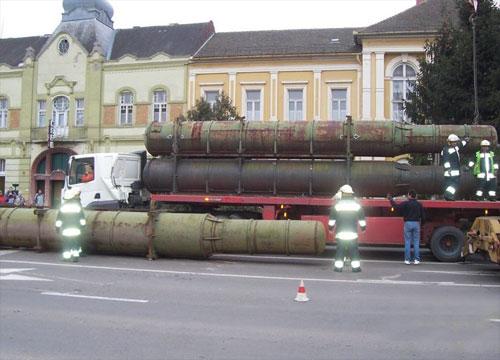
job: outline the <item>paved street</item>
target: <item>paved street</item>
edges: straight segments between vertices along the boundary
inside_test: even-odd
[[[28,359],[500,359],[500,267],[486,262],[449,264],[437,263],[427,252],[421,265],[403,265],[401,250],[366,250],[362,252],[362,273],[333,273],[331,264],[332,250],[320,258],[273,256],[240,256],[218,255],[207,261],[161,259],[156,261],[134,258],[93,255],[83,258],[77,264],[61,262],[56,253],[0,250],[0,359]],[[293,301],[301,278],[305,283],[310,302],[300,303]]]

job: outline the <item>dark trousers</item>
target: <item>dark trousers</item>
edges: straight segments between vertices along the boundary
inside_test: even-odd
[[[68,237],[70,236],[64,236],[62,237],[63,243],[63,252],[68,251],[75,250],[79,250],[80,246],[80,236]]]
[[[448,177],[444,177],[444,198],[447,200],[455,200],[458,195],[459,190],[460,176],[452,176]]]
[[[360,259],[359,251],[358,246],[358,239],[350,240],[342,240],[336,239],[337,248],[336,249],[336,260],[344,261],[344,257],[350,257],[351,260],[355,260],[359,261]]]
[[[487,180],[485,179],[478,179],[478,184],[476,192],[476,196],[478,200],[488,199],[492,201],[496,201],[496,196],[497,182],[496,178],[495,178]]]

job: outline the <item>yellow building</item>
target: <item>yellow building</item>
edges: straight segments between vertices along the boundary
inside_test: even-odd
[[[349,113],[356,120],[405,120],[402,108],[407,91],[415,81],[418,70],[417,57],[423,54],[425,41],[434,37],[445,20],[455,21],[457,14],[454,0],[428,0],[390,18],[366,28],[337,28],[325,29],[215,33],[212,22],[193,24],[114,29],[112,8],[106,0],[64,0],[61,23],[51,35],[8,39],[0,39],[0,190],[4,191],[15,183],[30,201],[38,189],[44,190],[46,206],[57,204],[65,175],[67,160],[70,155],[97,152],[127,152],[144,149],[143,134],[148,122],[173,120],[193,106],[198,98],[203,97],[212,102],[222,90],[229,96],[248,121],[344,120]]]
[[[416,6],[381,22],[363,29],[345,28],[217,33],[198,51],[189,67],[189,88],[188,107],[193,106],[197,98],[204,97],[211,103],[222,90],[230,96],[242,115],[251,121],[335,120],[342,121],[348,113],[356,120],[407,120],[402,107],[408,90],[415,82],[418,69],[418,57],[423,55],[425,41],[433,38],[445,20],[456,21],[457,11],[453,0],[416,1]]]

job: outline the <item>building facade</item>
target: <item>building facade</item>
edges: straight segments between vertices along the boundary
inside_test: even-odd
[[[191,108],[201,96],[211,103],[221,91],[226,92],[247,121],[343,121],[348,114],[355,120],[406,120],[403,107],[407,92],[415,82],[418,69],[418,57],[423,54],[425,41],[434,37],[445,19],[453,22],[457,18],[454,0],[428,0],[390,18],[366,28],[353,28],[215,33],[213,22],[126,29],[114,29],[112,8],[106,0],[63,0],[64,11],[61,22],[51,35],[25,38],[0,39],[0,190],[4,191],[15,183],[30,200],[38,189],[44,190],[46,206],[57,205],[65,175],[67,159],[70,155],[97,152],[127,152],[144,149],[143,138],[145,127],[152,121],[172,121]]]

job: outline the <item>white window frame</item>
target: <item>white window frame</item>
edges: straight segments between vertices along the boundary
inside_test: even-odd
[[[394,115],[394,103],[401,103],[401,101],[394,101],[394,81],[403,81],[403,97],[402,102],[404,103],[405,100],[407,100],[407,85],[408,81],[417,81],[418,68],[412,63],[408,61],[402,61],[397,63],[393,66],[391,70],[390,93],[391,100],[390,105],[391,119],[394,121],[407,121],[410,119],[404,111],[402,119],[397,119]],[[395,77],[394,74],[395,70],[403,64],[403,77]],[[406,67],[410,66],[415,72],[415,77],[406,77]]]
[[[68,123],[70,104],[70,100],[67,96],[63,95],[57,95],[52,98],[52,120],[55,128],[66,128],[68,127]],[[62,112],[56,109],[55,106],[55,101],[59,98],[65,98],[67,102],[67,108]],[[61,123],[59,115],[63,114],[62,121],[63,119],[62,123]]]
[[[202,97],[205,101],[206,99],[206,93],[209,92],[218,92],[218,96],[220,96],[222,92],[222,87],[210,86],[205,86],[201,88]],[[212,106],[213,108],[213,103]]]
[[[243,109],[243,114],[245,114],[245,120],[248,121],[263,121],[264,117],[264,87],[262,86],[243,86],[242,89],[242,97],[241,109]],[[249,120],[246,118],[247,112],[247,91],[260,91],[260,114],[259,119],[253,120]]]
[[[39,99],[41,100],[37,100],[37,127],[41,128],[47,126],[47,100],[43,99]],[[44,104],[44,108],[42,110],[41,105]],[[43,123],[42,120],[42,113],[43,115]]]
[[[345,121],[346,119],[337,120],[333,120],[333,108],[332,106],[333,102],[333,98],[332,91],[335,90],[345,90],[347,91],[346,96],[346,115],[350,115],[351,113],[351,85],[347,83],[340,83],[332,85],[328,85],[328,120],[331,121]]]
[[[152,112],[151,116],[152,121],[156,121],[155,118],[155,111],[158,107],[159,111],[159,118],[158,122],[163,123],[163,122],[167,122],[169,120],[168,107],[168,91],[162,88],[157,88],[153,90],[152,95]],[[163,102],[156,102],[155,97],[155,93],[157,93],[158,92],[163,92],[165,95],[165,101]],[[165,118],[164,120],[160,119],[162,118],[162,114],[165,114]]]
[[[290,121],[289,112],[289,90],[302,90],[302,120],[292,120],[295,121],[307,121],[307,84],[303,85],[284,85],[284,101],[283,108],[285,121]]]
[[[122,90],[119,94],[119,104],[118,111],[119,113],[118,118],[118,122],[120,126],[129,126],[133,125],[134,115],[134,107],[135,93],[130,90]],[[122,101],[125,94],[129,93],[131,97],[131,102],[129,103],[125,103]],[[125,122],[122,122],[122,109],[125,109]]]
[[[5,107],[0,108],[0,128],[7,128],[8,118],[8,113],[9,103],[8,98],[4,96],[0,96],[0,100],[5,103]]]
[[[85,99],[83,98],[76,98],[75,101],[75,127],[80,127],[84,126],[85,120],[84,116],[85,108]],[[78,122],[79,116],[81,113],[81,123]],[[81,104],[78,103],[81,102]]]

